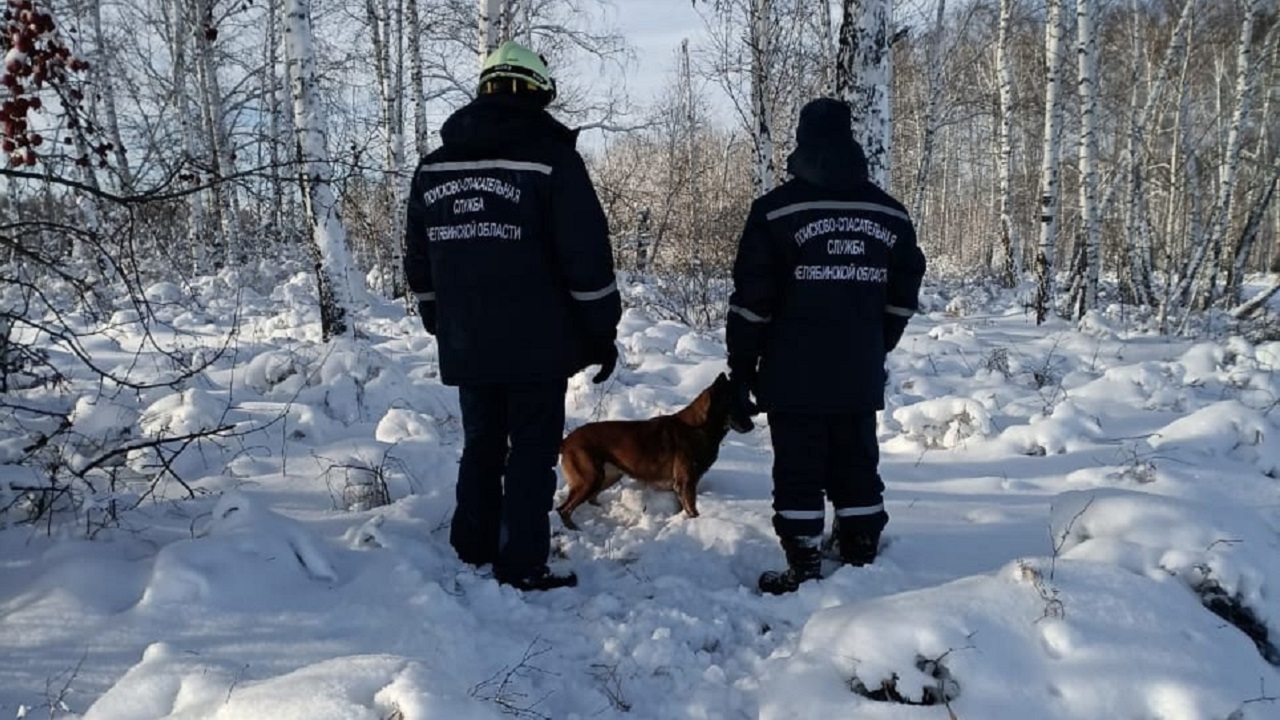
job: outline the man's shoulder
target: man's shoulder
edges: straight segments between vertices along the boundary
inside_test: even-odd
[[[867,202],[872,202],[890,208],[899,212],[905,216],[909,215],[905,206],[894,196],[887,191],[872,182],[865,182],[862,191]]]
[[[760,212],[770,212],[779,208],[809,199],[806,192],[804,185],[793,178],[782,183],[758,197],[753,204]]]

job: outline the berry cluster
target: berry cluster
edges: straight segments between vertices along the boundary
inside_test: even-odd
[[[64,105],[77,103],[83,97],[79,90],[69,86],[70,73],[79,73],[88,68],[88,63],[76,56],[62,36],[50,11],[42,7],[39,0],[7,0],[0,21],[0,50],[4,50],[3,65],[0,69],[0,98],[0,148],[7,157],[10,165],[35,166],[37,159],[36,149],[44,143],[44,137],[29,128],[28,113],[43,107],[38,92],[47,85],[66,90],[62,99]],[[68,112],[68,124],[74,128],[75,112]]]

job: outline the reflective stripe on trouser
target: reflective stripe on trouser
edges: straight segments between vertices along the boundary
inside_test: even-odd
[[[819,536],[825,527],[825,500],[830,500],[840,523],[846,530],[879,534],[889,520],[882,501],[884,487],[878,472],[879,453],[874,412],[842,415],[771,412],[768,417],[774,454],[774,528],[780,537]]]
[[[564,429],[566,380],[554,382],[465,386],[458,388],[465,440],[456,489],[457,506],[450,528],[450,542],[461,559],[474,564],[494,563],[495,574],[518,578],[548,562],[550,535],[550,514],[556,483],[555,466]]]

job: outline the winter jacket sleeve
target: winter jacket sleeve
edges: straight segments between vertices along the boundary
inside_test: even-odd
[[[570,151],[552,173],[551,212],[551,236],[562,275],[568,287],[589,346],[594,348],[614,342],[621,317],[621,303],[616,281],[607,220],[581,156],[575,151]]]
[[[763,352],[765,338],[779,293],[776,255],[771,242],[764,212],[757,202],[752,205],[740,239],[733,269],[734,289],[730,297],[726,326],[728,365],[732,374],[750,386],[754,386],[760,358]]]
[[[889,277],[884,319],[884,345],[886,353],[894,349],[904,333],[909,320],[918,310],[919,291],[926,268],[926,260],[917,243],[914,227],[911,222],[906,221],[906,231],[893,246],[890,258]]]
[[[409,191],[406,225],[404,268],[409,289],[415,296],[424,327],[428,332],[434,335],[436,331],[436,303],[426,236],[426,208],[423,203],[420,182],[421,174],[416,172]]]

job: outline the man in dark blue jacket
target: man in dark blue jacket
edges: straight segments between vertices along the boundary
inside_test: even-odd
[[[464,437],[449,541],[463,561],[477,566],[492,563],[498,581],[528,591],[576,585],[575,574],[554,574],[547,566],[550,538],[550,512],[556,484],[555,466],[564,428],[567,378],[593,363],[601,366],[593,382],[603,382],[617,365],[615,338],[621,310],[606,219],[570,130],[545,112],[556,90],[542,57],[511,41],[493,52],[482,67],[478,97],[448,118],[441,128],[442,146],[422,159],[414,176],[408,207],[405,270],[426,330],[437,337],[441,382],[458,387]]]
[[[836,537],[843,562],[862,566],[875,560],[881,533],[887,523],[878,468],[876,411],[883,408],[885,354],[896,346],[916,308],[926,261],[917,245],[913,223],[900,203],[868,179],[865,154],[852,136],[850,107],[843,102],[825,97],[806,104],[799,117],[796,150],[787,160],[792,179],[753,202],[738,248],[727,326],[728,361],[738,400],[732,423],[737,431],[750,430],[750,415],[766,410],[774,449],[774,525],[787,559],[788,569],[761,575],[760,590],[774,594],[794,591],[802,582],[820,577],[820,541],[824,527],[825,499],[834,505]]]

